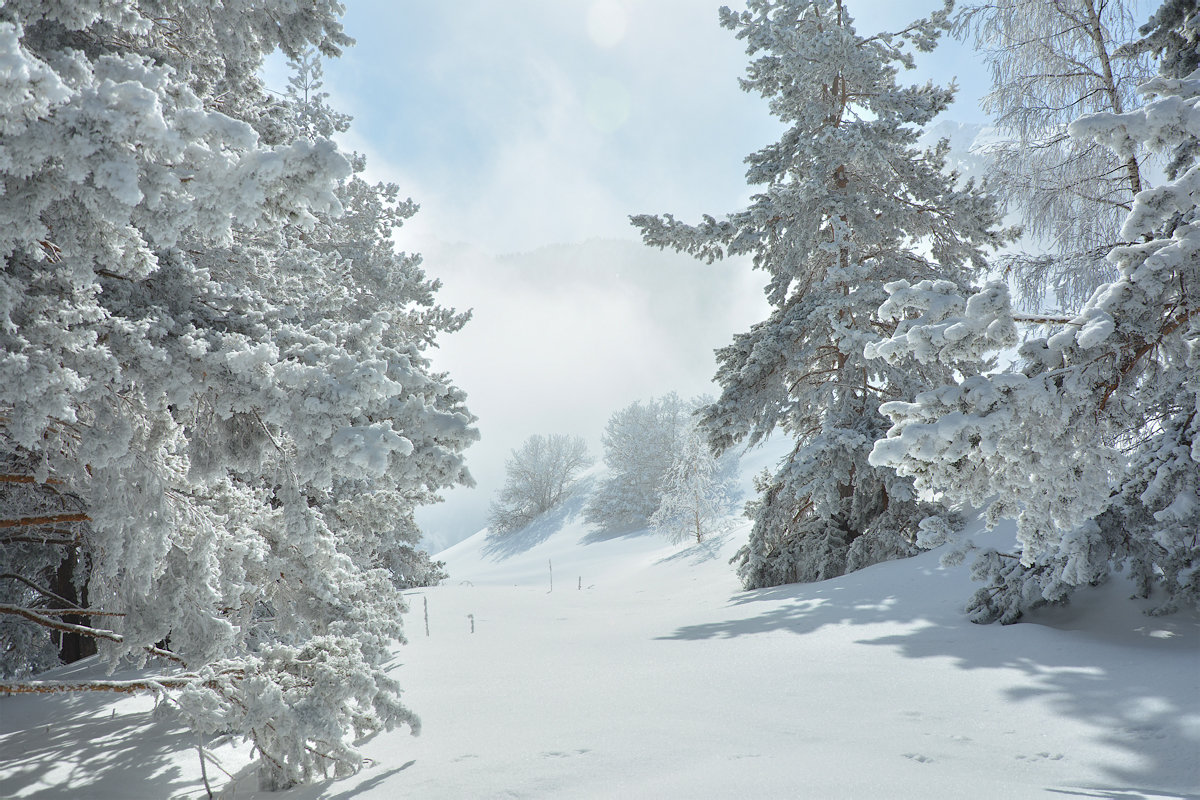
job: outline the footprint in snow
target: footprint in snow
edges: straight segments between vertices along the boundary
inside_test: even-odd
[[[906,753],[902,756],[919,763],[933,763],[934,759],[926,755],[914,753]]]
[[[590,750],[585,748],[568,752],[558,751],[549,751],[541,753],[541,756],[545,758],[567,758],[588,753]]]

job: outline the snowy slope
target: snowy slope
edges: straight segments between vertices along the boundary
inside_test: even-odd
[[[452,576],[445,586],[410,592],[409,644],[398,651],[394,673],[426,726],[420,738],[399,731],[380,735],[363,746],[373,763],[356,776],[274,795],[259,794],[248,775],[225,796],[307,798],[602,798],[1021,798],[1025,797],[1200,798],[1200,619],[1194,614],[1155,619],[1142,616],[1117,583],[1090,592],[1077,604],[1011,627],[970,625],[959,611],[972,586],[963,569],[942,569],[935,554],[875,567],[826,583],[742,593],[726,561],[746,537],[745,527],[705,546],[673,546],[645,531],[605,538],[581,522],[578,498],[557,516],[505,540],[480,533],[442,553]],[[202,797],[195,752],[170,753],[190,744],[147,715],[145,699],[0,699],[0,797]],[[217,751],[232,772],[246,757],[226,747]],[[426,600],[431,634],[423,633]]]

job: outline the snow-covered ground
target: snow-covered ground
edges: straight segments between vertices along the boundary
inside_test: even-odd
[[[1010,627],[971,625],[960,610],[973,588],[964,568],[942,569],[936,553],[875,567],[824,583],[742,592],[726,560],[747,536],[744,527],[708,544],[676,547],[644,531],[621,536],[600,536],[580,520],[578,499],[552,518],[501,541],[482,532],[442,553],[452,576],[445,586],[410,592],[409,644],[398,650],[393,674],[407,687],[406,700],[423,717],[424,734],[383,733],[362,747],[373,763],[353,777],[268,796],[288,798],[897,798],[1198,798],[1200,790],[1200,615],[1146,618],[1119,582],[1085,593],[1077,602]],[[151,714],[145,697],[0,698],[0,797],[159,798],[204,796],[194,742]],[[215,742],[223,768],[234,773],[246,763],[246,752]],[[245,774],[224,796],[260,798],[253,777]],[[213,766],[208,775],[218,789],[229,780]],[[422,619],[428,601],[429,636]]]

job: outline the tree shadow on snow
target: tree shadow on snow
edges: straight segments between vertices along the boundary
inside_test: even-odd
[[[164,719],[155,719],[153,711],[124,711],[119,705],[125,695],[95,694],[0,697],[0,797],[61,798],[66,790],[71,797],[158,798],[204,795],[195,735]],[[210,763],[209,778],[214,790],[224,784],[226,777]],[[178,764],[190,756],[196,767],[185,776]],[[207,748],[219,746],[224,740],[206,741]],[[54,772],[53,782],[41,785]]]
[[[579,480],[572,489],[570,494],[556,507],[543,514],[524,527],[505,533],[489,533],[481,550],[483,555],[498,561],[526,552],[545,541],[581,513],[586,500],[591,491],[593,478],[589,476]]]
[[[1195,725],[1200,716],[1200,616],[1189,612],[1158,618],[1140,615],[1122,583],[1081,591],[1071,605],[1039,610],[1013,626],[971,625],[962,609],[975,587],[961,569],[945,570],[908,561],[880,565],[822,583],[796,584],[741,593],[732,597],[727,610],[751,612],[733,619],[682,627],[660,639],[691,640],[744,637],[777,632],[810,633],[828,626],[867,626],[878,623],[911,623],[911,630],[857,640],[856,644],[890,648],[909,659],[952,659],[961,670],[1019,671],[1022,679],[1007,678],[1006,700],[1015,705],[1038,699],[1063,717],[1082,721],[1097,731],[1093,741],[1133,756],[1097,767],[1111,778],[1111,786],[1048,786],[1045,790],[1067,796],[1129,800],[1152,797],[1164,800],[1200,800],[1200,734]],[[1099,626],[1097,608],[1088,609],[1089,600],[1116,611]]]
[[[1156,790],[1151,794],[1147,794],[1145,790],[1133,788],[1106,788],[1094,789],[1090,788],[1076,789],[1047,788],[1046,792],[1070,798],[1097,798],[1101,800],[1200,800],[1200,795],[1191,793],[1184,794],[1174,793],[1164,793],[1160,790]]]
[[[694,542],[684,549],[661,559],[656,563],[663,564],[682,561],[686,561],[690,564],[697,565],[723,557],[723,550],[729,539],[735,535],[735,531],[731,530],[717,534],[713,534],[699,543]],[[736,531],[740,535],[744,535],[744,531]]]
[[[368,766],[355,775],[338,779],[317,781],[311,784],[291,788],[279,796],[288,800],[350,800],[381,789],[390,779],[415,765],[416,760],[410,760],[400,766],[383,769],[381,765]],[[231,795],[236,798],[243,788],[253,794],[257,789],[257,777],[248,773],[238,781],[237,788]],[[269,797],[269,793],[259,791],[256,796]],[[342,789],[335,794],[331,794],[336,789]]]
[[[584,535],[578,542],[582,545],[596,544],[617,539],[632,538],[639,538],[656,534],[646,523],[641,525],[618,525],[602,526]]]

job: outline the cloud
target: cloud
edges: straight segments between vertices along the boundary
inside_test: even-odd
[[[552,242],[575,241],[592,236],[630,236],[626,215],[669,206],[680,212],[718,211],[744,195],[741,158],[774,137],[775,126],[763,108],[737,88],[742,46],[716,25],[716,10],[674,0],[651,2],[522,2],[507,4],[468,0],[460,3],[394,6],[380,3],[351,4],[345,24],[360,43],[342,58],[325,64],[326,86],[336,106],[355,116],[355,132],[381,157],[396,164],[423,192],[416,198],[443,240],[475,243],[493,252],[518,252]],[[709,200],[708,205],[671,203],[671,197]]]
[[[381,158],[398,165],[421,194],[404,186],[425,208],[426,226],[446,241],[469,242],[496,253],[526,251],[550,242],[578,241],[593,236],[631,236],[625,217],[631,213],[668,210],[684,218],[730,210],[744,204],[750,193],[744,182],[743,157],[776,139],[781,128],[761,99],[744,93],[737,84],[747,62],[743,43],[718,25],[716,7],[689,0],[517,0],[501,4],[483,0],[437,4],[354,3],[349,6],[345,25],[359,44],[326,66],[326,86],[337,106],[355,116],[355,131]],[[876,0],[851,4],[864,30],[876,24],[899,27],[940,2],[898,3]],[[953,74],[952,65],[943,62],[911,74],[913,81]]]

